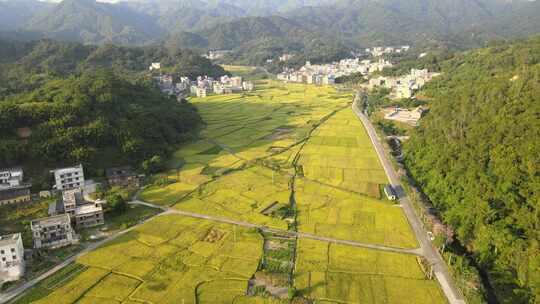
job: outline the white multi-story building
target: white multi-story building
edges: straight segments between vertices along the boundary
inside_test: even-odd
[[[24,175],[23,172],[22,168],[10,168],[8,169],[0,169],[0,187],[4,186],[7,187],[13,187],[20,186],[23,180]]]
[[[71,219],[69,214],[63,214],[32,221],[30,226],[32,231],[34,247],[35,249],[46,248],[57,248],[73,244],[76,240],[76,235],[71,225]]]
[[[79,166],[57,169],[50,172],[54,174],[55,180],[55,184],[54,188],[58,190],[65,190],[84,187],[84,182],[85,182],[83,166],[81,165],[77,165]]]
[[[154,70],[158,70],[161,69],[161,63],[157,62],[153,63],[152,63],[149,68],[150,71]]]
[[[236,76],[238,77],[231,77],[230,80],[230,85],[237,88],[242,88],[242,77]]]
[[[22,237],[20,233],[15,234],[0,236],[0,283],[19,280],[23,276],[25,271],[24,252]]]

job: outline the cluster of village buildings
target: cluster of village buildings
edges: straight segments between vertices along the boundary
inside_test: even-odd
[[[191,81],[188,77],[180,77],[179,82],[174,82],[174,78],[173,75],[166,74],[154,77],[162,92],[168,95],[176,96],[179,102],[188,96],[205,97],[210,94],[220,95],[227,94],[238,93],[244,91],[248,91],[249,92],[254,90],[254,84],[250,81],[244,81],[243,78],[238,76],[232,77],[226,75],[216,79],[206,76],[199,76],[195,81]],[[161,65],[158,63],[154,63],[150,66],[150,70],[160,69]]]
[[[104,212],[105,200],[93,200],[86,193],[95,191],[95,187],[91,187],[85,180],[83,165],[78,166],[57,169],[50,172],[54,175],[54,184],[51,191],[41,191],[37,196],[41,198],[51,197],[58,194],[58,199],[52,202],[48,208],[49,217],[33,220],[29,223],[32,234],[33,248],[37,250],[44,248],[54,249],[80,242],[76,230],[93,227],[105,224]],[[21,232],[0,236],[0,283],[19,280],[24,274],[25,270],[24,250]],[[26,203],[32,200],[30,189],[31,185],[23,182],[25,174],[21,168],[0,169],[0,205]],[[141,178],[128,167],[110,168],[106,172],[108,186],[128,186],[139,187]]]
[[[365,51],[368,55],[369,54],[374,57],[378,57],[382,56],[386,54],[398,54],[406,52],[410,49],[410,46],[406,45],[402,46],[396,47],[391,46],[385,47],[380,47],[366,48]]]
[[[388,77],[380,76],[369,79],[368,89],[373,89],[378,87],[382,88],[386,88],[392,91],[391,97],[399,99],[406,98],[410,98],[413,96],[414,92],[420,89],[429,81],[434,77],[440,75],[440,73],[434,73],[430,72],[426,69],[411,69],[409,74],[397,77]]]
[[[297,70],[291,69],[286,69],[277,75],[277,79],[288,82],[294,82],[321,85],[330,85],[335,83],[335,79],[342,76],[346,76],[359,73],[365,76],[377,71],[381,71],[387,67],[391,67],[392,65],[389,61],[382,59],[373,62],[370,60],[362,60],[358,58],[353,59],[344,59],[333,63],[316,65],[312,64],[308,61],[304,66]]]

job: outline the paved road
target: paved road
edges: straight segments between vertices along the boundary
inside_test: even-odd
[[[33,279],[16,288],[5,293],[0,293],[0,304],[7,303],[7,302],[15,299],[27,290],[40,282],[50,276],[67,266],[78,258],[94,250],[105,243],[115,239],[120,236],[126,233],[151,220],[157,216],[163,215],[165,213],[161,213],[138,224],[132,227],[125,230],[119,232],[109,237],[97,242],[89,244],[85,249],[73,256],[67,259],[53,268]]]
[[[349,240],[345,240],[326,237],[301,232],[297,232],[288,230],[271,228],[261,225],[219,217],[196,213],[178,210],[166,207],[158,206],[145,202],[136,200],[128,204],[137,204],[160,209],[166,212],[162,214],[175,214],[194,218],[203,219],[216,222],[229,224],[249,228],[253,228],[258,229],[264,232],[282,234],[300,238],[316,240],[337,244],[347,245],[357,247],[378,250],[390,252],[411,254],[420,256],[422,254],[420,249],[406,249],[372,244],[368,244]]]
[[[358,98],[355,98],[352,108],[355,113],[364,126],[371,140],[390,182],[395,189],[399,198],[405,214],[420,244],[421,255],[425,257],[433,266],[434,272],[448,300],[452,304],[460,304],[465,303],[463,297],[453,283],[453,280],[443,259],[439,253],[432,245],[427,233],[424,229],[419,218],[414,211],[412,204],[404,190],[396,173],[389,160],[387,159],[382,145],[373,126],[366,115],[359,109],[357,104]]]

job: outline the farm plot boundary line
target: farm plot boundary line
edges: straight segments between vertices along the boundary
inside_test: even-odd
[[[167,207],[155,205],[138,200],[128,203],[134,205],[141,205],[159,209],[165,211],[159,215],[164,215],[173,214],[212,221],[222,223],[257,229],[269,233],[275,233],[287,235],[300,238],[316,240],[335,244],[350,245],[348,246],[384,251],[389,252],[409,254],[418,256],[422,255],[419,248],[413,249],[408,249],[372,244],[363,243],[350,240],[337,239],[333,238],[320,236],[308,233],[298,232],[288,230],[266,227],[268,226],[261,225],[219,217],[196,213],[178,210]]]

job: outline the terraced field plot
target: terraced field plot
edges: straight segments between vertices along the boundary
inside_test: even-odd
[[[244,296],[247,286],[247,282],[256,270],[262,253],[262,238],[257,231],[199,220],[169,215],[159,217],[152,221],[85,256],[76,262],[86,266],[85,270],[36,303],[171,303],[232,303],[235,298]]]
[[[254,166],[249,168],[233,172],[218,178],[211,183],[209,183],[174,206],[176,209],[226,218],[277,228],[286,229],[287,225],[281,218],[265,215],[265,211],[271,208],[290,208],[290,191],[288,187],[289,176],[275,172],[267,168]]]
[[[297,222],[299,231],[311,233],[316,235],[335,238],[402,248],[417,248],[418,244],[401,208],[390,203],[312,182],[308,181],[297,180],[295,187],[295,195],[297,206]]]
[[[303,239],[298,242],[295,285],[301,294],[320,303],[408,303],[422,304],[447,303],[436,281],[426,279],[424,274],[417,262],[415,256],[357,248]]]
[[[256,90],[250,93],[212,96],[204,98],[194,98],[190,101],[196,106],[206,126],[200,135],[201,139],[178,150],[169,162],[170,171],[158,178],[167,177],[167,184],[150,187],[141,194],[141,199],[152,203],[170,206],[175,204],[200,185],[229,170],[238,168],[247,161],[274,156],[269,161],[285,168],[290,166],[299,148],[298,143],[306,139],[310,131],[324,117],[339,109],[345,108],[352,98],[351,93],[339,93],[329,87],[316,87],[299,84],[285,84],[269,81],[256,82]]]
[[[332,88],[280,83],[265,81],[256,84],[257,91],[241,95],[211,96],[192,100],[206,123],[199,140],[180,148],[168,163],[169,171],[154,177],[155,183],[141,194],[140,198],[151,203],[170,206],[174,209],[283,229],[288,228],[332,238],[403,248],[417,248],[417,243],[401,207],[379,199],[379,186],[388,182],[366,133],[350,109],[351,94],[337,92]],[[59,285],[39,303],[183,303],[284,303],[276,299],[246,296],[249,280],[257,270],[263,251],[263,239],[259,232],[203,220],[167,215],[155,220],[78,260],[85,269],[68,283]],[[356,248],[304,239],[297,242],[296,260],[293,283],[302,296],[320,303],[445,303],[436,281],[427,280],[416,260],[416,256]],[[296,218],[295,225],[289,223]]]
[[[302,167],[304,176],[309,179],[378,198],[380,193],[378,184],[384,184],[388,182],[384,171],[372,146],[370,139],[361,123],[350,109],[338,112],[316,130],[302,150],[299,163]]]

